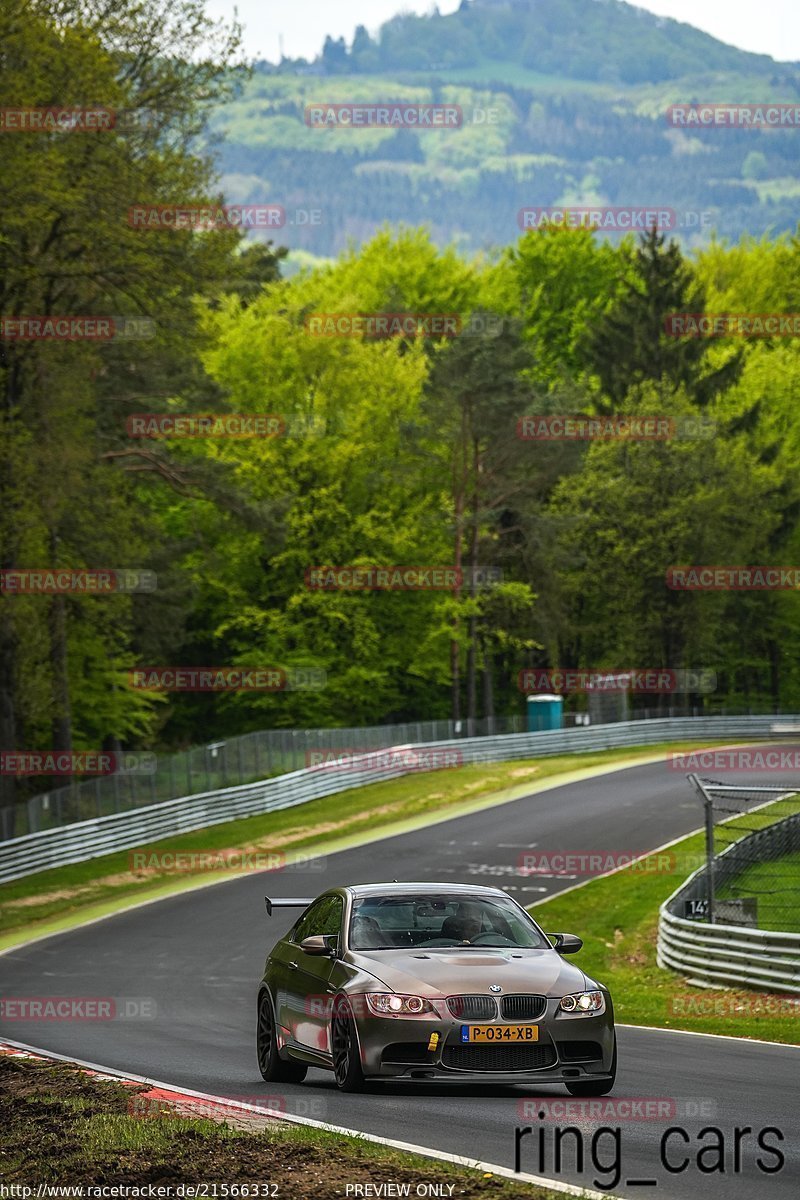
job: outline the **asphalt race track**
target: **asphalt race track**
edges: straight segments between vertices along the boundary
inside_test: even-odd
[[[134,1015],[109,1021],[0,1021],[0,1036],[203,1092],[263,1103],[278,1090],[261,1081],[254,1052],[255,996],[267,949],[292,920],[290,915],[266,916],[263,895],[313,896],[331,885],[396,879],[476,882],[501,886],[525,904],[579,882],[570,878],[534,879],[516,874],[517,859],[525,850],[646,852],[700,826],[701,806],[683,776],[658,764],[630,768],[577,784],[558,787],[503,806],[320,859],[315,867],[247,876],[140,908],[0,956],[0,989],[5,997],[114,997]],[[289,1112],[513,1168],[516,1126],[533,1125],[535,1133],[521,1141],[521,1170],[629,1197],[651,1196],[729,1200],[794,1200],[800,1193],[800,1048],[623,1027],[618,1030],[620,1066],[613,1097],[658,1097],[671,1113],[656,1120],[537,1119],[536,1097],[568,1100],[565,1088],[536,1091],[519,1087],[395,1084],[378,1085],[362,1096],[340,1095],[327,1073],[311,1069],[304,1085],[283,1085],[277,1102]],[[696,1155],[715,1136],[696,1137],[705,1126],[717,1126],[724,1141],[725,1172],[702,1172]],[[583,1135],[583,1171],[576,1170],[575,1135],[565,1139],[560,1172],[553,1165],[553,1130],[574,1124]],[[779,1146],[786,1161],[777,1173],[764,1173],[755,1162],[774,1169],[777,1157],[755,1144],[758,1133],[771,1125],[784,1135],[765,1134],[765,1145]],[[684,1128],[688,1141],[674,1135],[667,1150],[673,1173],[660,1164],[659,1143],[669,1125]],[[739,1171],[734,1164],[734,1127],[750,1127],[741,1139]],[[619,1149],[612,1133],[591,1137],[602,1124],[619,1130]],[[715,1166],[708,1148],[700,1166]]]

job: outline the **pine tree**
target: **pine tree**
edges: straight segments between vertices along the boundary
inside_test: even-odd
[[[666,333],[666,318],[673,313],[699,313],[704,311],[705,294],[674,240],[665,246],[665,236],[653,229],[643,236],[634,256],[632,273],[620,296],[588,336],[584,344],[584,356],[589,370],[599,378],[603,392],[609,399],[608,411],[622,402],[631,387],[644,382],[664,380],[673,387],[683,386],[690,399],[703,408],[716,395],[736,382],[741,372],[742,352],[738,349],[720,366],[708,370],[706,363],[710,343],[704,337],[677,337]]]

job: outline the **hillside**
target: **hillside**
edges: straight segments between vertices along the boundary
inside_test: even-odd
[[[282,203],[288,212],[279,241],[322,257],[338,253],[351,239],[361,243],[385,222],[428,226],[439,243],[455,242],[467,251],[507,244],[519,236],[518,212],[525,206],[596,204],[669,206],[683,216],[679,236],[687,246],[707,241],[712,230],[729,238],[795,229],[798,215],[797,129],[762,131],[712,128],[694,133],[669,127],[666,106],[682,101],[799,102],[800,66],[737,50],[685,24],[661,18],[616,0],[472,0],[451,16],[398,16],[384,25],[374,40],[360,27],[351,46],[328,39],[316,62],[260,63],[239,96],[214,114],[213,131],[223,136],[218,150],[224,188],[231,201]],[[458,130],[310,129],[303,121],[307,104],[386,100],[461,104],[465,123]]]
[[[457,12],[447,16],[400,15],[385,23],[374,41],[361,26],[350,49],[328,38],[321,59],[330,72],[372,74],[386,72],[475,68],[487,63],[514,64],[528,70],[567,78],[626,84],[659,82],[705,71],[769,72],[775,67],[770,57],[742,52],[691,26],[617,0],[465,0]]]

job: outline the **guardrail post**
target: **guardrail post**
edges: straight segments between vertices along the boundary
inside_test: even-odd
[[[106,790],[117,811],[59,828],[69,816],[68,789],[57,789],[41,800],[43,810],[38,823],[49,828],[16,838],[9,836],[16,832],[8,817],[16,818],[16,811],[0,810],[0,830],[5,844],[0,843],[0,882],[40,870],[143,844],[147,840],[213,824],[206,799],[192,796],[192,776],[203,778],[203,765],[193,772],[190,749],[185,769],[190,785],[188,793],[177,793],[161,805],[145,806],[146,783],[137,789],[141,813],[129,810],[133,779],[122,797],[119,773],[99,781],[103,810],[112,806],[106,803]],[[571,749],[589,751],[611,746],[685,738],[689,733],[682,719],[663,719],[643,730],[641,722],[499,737],[488,742],[460,738],[457,743],[468,761],[500,761],[510,758],[559,754]],[[317,772],[300,769],[290,784],[278,778],[261,780],[242,789],[243,795],[230,798],[224,790],[213,793],[220,798],[218,820],[281,809],[374,781],[376,772],[364,770],[351,776],[337,772]],[[265,734],[268,767],[290,774],[289,760],[303,760],[303,745],[320,747],[320,731],[281,731]],[[770,717],[722,721],[715,717],[701,723],[696,731],[706,737],[735,736],[769,736]],[[353,743],[355,730],[328,730],[324,740],[341,748]],[[174,786],[184,770],[170,755],[170,776]],[[378,773],[386,779],[405,774],[401,767]],[[445,721],[434,726],[454,735],[453,722]],[[792,983],[800,995],[800,962]],[[800,940],[800,934],[779,936],[792,939],[792,949]],[[22,826],[27,811],[20,807],[17,823]],[[706,937],[719,939],[719,931],[706,929]],[[28,809],[34,824],[37,808],[33,802]],[[713,795],[713,785],[705,781],[702,786]],[[722,857],[716,863],[716,874],[721,872]],[[800,724],[800,715],[787,718]],[[395,735],[405,727],[395,726]]]
[[[715,865],[714,832],[713,799],[705,790],[697,774],[691,774],[686,777],[702,798],[704,809],[706,868],[706,885],[708,908],[708,924],[714,924],[715,887],[714,874]]]
[[[714,826],[713,803],[712,798],[704,793],[705,821],[705,834],[706,856],[707,863],[706,876],[708,907],[708,924],[714,924],[715,887],[714,882],[715,861],[714,842]]]

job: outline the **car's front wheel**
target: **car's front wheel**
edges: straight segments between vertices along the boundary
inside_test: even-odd
[[[363,1090],[365,1081],[360,1062],[360,1055],[353,1012],[349,1002],[343,997],[338,997],[334,1004],[331,1025],[331,1048],[336,1086],[343,1092],[359,1092]]]
[[[257,1032],[257,1053],[259,1069],[264,1080],[268,1082],[303,1082],[308,1069],[305,1064],[281,1059],[279,1052],[272,1002],[268,993],[262,992],[259,998]]]
[[[610,1078],[601,1079],[596,1081],[586,1080],[574,1083],[566,1083],[567,1091],[574,1097],[598,1097],[606,1095],[611,1092],[615,1084],[617,1065],[617,1048],[615,1039],[614,1049],[610,1071]]]

